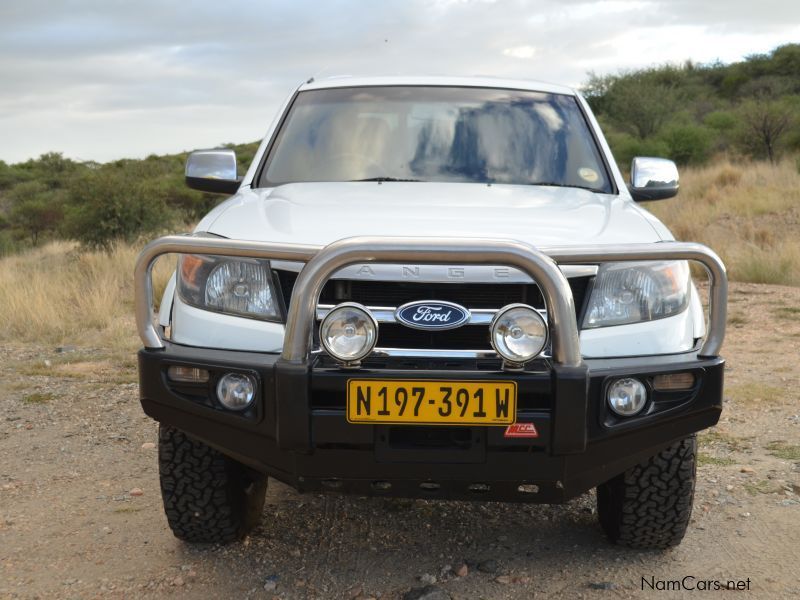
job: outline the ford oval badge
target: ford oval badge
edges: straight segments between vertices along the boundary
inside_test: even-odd
[[[426,330],[445,330],[457,328],[468,322],[471,316],[469,310],[457,304],[444,301],[425,300],[407,303],[396,309],[395,314],[397,321],[411,328]]]

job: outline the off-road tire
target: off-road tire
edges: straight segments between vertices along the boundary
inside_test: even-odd
[[[191,438],[181,431],[172,427],[161,425],[159,429],[159,477],[164,507],[170,528],[176,537],[187,542],[212,543],[227,543],[241,538],[259,523],[263,509],[267,483],[266,476],[251,472],[242,465],[203,443]]]
[[[597,488],[597,504],[600,523],[608,538],[614,543],[638,549],[665,549],[679,544],[685,535],[691,515],[696,477],[696,437],[692,435],[664,449],[646,461],[633,467]]]

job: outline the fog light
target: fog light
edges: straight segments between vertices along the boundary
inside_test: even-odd
[[[209,372],[205,369],[180,366],[170,366],[167,373],[170,380],[178,382],[193,383],[206,383],[209,379]]]
[[[618,415],[625,417],[633,416],[639,413],[643,409],[647,402],[647,390],[645,386],[641,381],[631,378],[625,378],[614,381],[608,388],[607,395],[608,403],[612,411]]]
[[[217,385],[217,397],[221,404],[226,408],[239,411],[247,409],[254,402],[256,385],[254,378],[248,375],[236,373],[226,373],[219,381]]]
[[[532,307],[522,304],[512,304],[505,307],[498,312],[492,321],[490,329],[492,346],[499,355],[507,361],[515,365],[520,365],[533,359],[543,350],[546,344],[548,335],[547,326],[542,316]]]
[[[368,310],[360,304],[348,302],[337,305],[325,316],[320,326],[320,341],[327,352],[333,357],[346,364],[356,363],[369,354],[377,343],[378,327],[377,322]]]
[[[653,388],[658,391],[670,391],[689,390],[694,386],[695,380],[694,374],[690,372],[684,372],[680,373],[674,373],[657,375],[653,379]]]

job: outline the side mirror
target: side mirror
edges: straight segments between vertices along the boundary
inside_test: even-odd
[[[679,176],[677,168],[674,162],[666,159],[650,157],[636,157],[632,160],[631,169],[631,183],[628,189],[636,202],[658,200],[674,197],[679,192]]]
[[[235,151],[228,149],[195,150],[188,157],[185,168],[185,181],[188,187],[198,190],[215,193],[234,194],[238,189],[241,181],[237,176],[237,169]]]

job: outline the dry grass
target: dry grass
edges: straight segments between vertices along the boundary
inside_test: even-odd
[[[783,400],[788,390],[783,387],[765,384],[759,381],[754,382],[746,382],[733,384],[726,386],[726,395],[739,402],[779,402]]]
[[[135,345],[135,326],[133,316],[133,268],[139,247],[121,244],[108,253],[100,251],[80,251],[74,244],[65,242],[52,242],[36,250],[0,259],[0,340],[36,341],[53,344],[101,345],[113,349],[121,344],[128,348]],[[174,260],[161,259],[154,270],[154,282],[156,297],[160,296],[174,265]]]
[[[57,397],[51,393],[43,393],[35,392],[37,393],[28,394],[22,398],[22,402],[26,404],[45,404],[55,399]]]
[[[800,174],[793,160],[787,160],[775,166],[765,163],[748,163],[736,164],[724,161],[700,168],[687,168],[682,171],[681,192],[677,198],[645,206],[668,225],[678,240],[701,242],[712,247],[726,263],[731,279],[744,282],[800,285],[800,240],[797,235],[800,218]]]
[[[735,464],[734,460],[730,458],[724,458],[716,457],[706,453],[699,452],[697,456],[697,464],[703,466],[707,465],[724,466],[730,466]]]
[[[761,494],[772,494],[781,492],[781,487],[773,482],[766,480],[762,480],[755,482],[748,482],[744,483],[743,487],[750,495],[755,496]]]
[[[698,442],[702,448],[713,448],[723,446],[730,452],[746,452],[752,449],[751,441],[753,437],[737,437],[713,427],[698,434]]]
[[[782,459],[795,461],[800,460],[800,445],[794,445],[781,441],[775,441],[768,444],[766,447],[770,454],[774,456]]]

